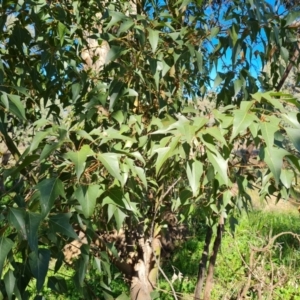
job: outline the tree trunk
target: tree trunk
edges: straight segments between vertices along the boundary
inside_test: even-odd
[[[299,53],[300,43],[299,41],[298,43],[295,50],[294,54],[290,61],[290,62],[285,71],[283,75],[276,88],[276,90],[278,93],[281,89],[289,74],[292,68],[296,63],[299,57]]]
[[[149,240],[145,241],[144,238],[139,238],[139,246],[142,251],[140,256],[142,256],[134,266],[135,275],[132,278],[131,283],[130,294],[131,300],[151,300],[151,293],[155,288],[157,282],[158,272],[158,266],[161,250],[161,244],[158,238],[153,238],[151,245]]]
[[[223,217],[220,217],[220,221],[217,230],[217,235],[214,242],[213,251],[211,255],[209,265],[208,272],[206,280],[204,295],[204,300],[209,300],[210,298],[213,285],[213,279],[214,269],[217,257],[218,252],[221,244],[222,236],[224,229],[224,221]]]
[[[194,294],[194,300],[200,300],[201,294],[203,287],[205,276],[206,270],[206,266],[209,254],[209,246],[211,241],[212,235],[212,231],[211,227],[207,227],[205,242],[203,251],[201,259],[199,265],[198,275],[197,282]]]
[[[137,276],[133,277],[131,282],[130,295],[131,300],[151,300],[151,293],[154,289],[147,277],[146,274],[146,268],[144,263],[141,259],[135,267],[138,268]]]

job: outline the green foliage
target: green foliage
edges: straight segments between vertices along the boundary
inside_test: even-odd
[[[171,212],[181,222],[192,219],[201,210],[201,220],[214,228],[221,216],[227,218],[232,212],[245,206],[249,198],[247,188],[254,184],[260,185],[262,199],[274,193],[288,197],[300,168],[298,156],[276,140],[276,136],[281,133],[291,140],[295,148],[299,148],[299,103],[288,95],[274,92],[257,93],[259,85],[249,71],[253,54],[260,56],[263,64],[271,61],[274,87],[282,66],[278,65],[280,58],[287,59],[292,45],[297,44],[295,30],[286,25],[292,23],[290,15],[279,17],[268,4],[260,5],[260,9],[253,9],[253,1],[246,1],[242,8],[237,0],[223,7],[225,13],[214,20],[208,19],[205,2],[179,1],[171,5],[143,3],[132,8],[127,1],[108,2],[90,1],[88,7],[85,1],[41,2],[5,1],[1,7],[0,52],[0,133],[4,143],[13,156],[13,163],[1,169],[1,180],[14,182],[1,204],[1,228],[0,247],[1,292],[9,297],[14,294],[21,299],[27,299],[27,288],[34,280],[38,294],[42,289],[47,276],[49,263],[54,259],[56,273],[64,265],[63,249],[73,241],[80,242],[80,257],[71,264],[77,272],[72,275],[79,293],[87,299],[94,299],[85,278],[94,262],[101,274],[102,295],[108,300],[113,292],[109,287],[112,281],[111,265],[115,264],[123,271],[129,281],[145,249],[141,237],[147,242],[160,235],[160,228],[166,225],[166,216]],[[217,108],[208,115],[197,107],[197,98],[205,96],[211,82],[210,76],[220,59],[228,50],[232,52],[232,60],[214,80],[214,87],[217,92]],[[243,163],[236,155],[234,146],[238,144],[254,144],[259,150],[260,160],[267,164],[264,168],[246,168],[242,173]],[[51,289],[64,293],[66,282],[53,276],[49,277]],[[262,35],[262,23],[266,37],[262,53],[252,53],[252,47]],[[118,238],[112,239],[114,230],[125,235],[126,246],[118,244]],[[285,108],[285,102],[293,102],[296,108],[292,113]],[[23,132],[30,144],[20,150]],[[105,45],[108,50],[104,61],[96,66],[102,56]],[[83,231],[87,242],[81,243],[80,236]],[[281,50],[269,55],[273,47]]]
[[[233,236],[230,232],[229,223],[226,229],[227,231],[223,237],[222,248],[219,254],[218,261],[216,266],[215,287],[212,294],[212,299],[219,299],[225,296],[234,297],[239,291],[243,287],[245,275],[245,262],[249,264],[249,243],[259,246],[265,238],[271,234],[273,236],[279,233],[289,231],[299,234],[299,228],[298,224],[299,216],[295,214],[275,212],[268,212],[252,211],[248,215],[244,214],[239,220],[239,223]],[[204,237],[200,234],[190,239],[182,244],[166,264],[164,269],[167,273],[169,278],[172,278],[173,274],[179,272],[183,273],[183,279],[174,281],[174,285],[178,294],[182,293],[185,298],[191,297],[194,291],[197,275],[197,271],[193,266],[198,264],[204,245],[203,241]],[[276,242],[275,248],[271,250],[272,254],[272,263],[281,270],[282,274],[288,274],[289,278],[288,282],[277,286],[274,291],[273,299],[282,299],[283,296],[299,296],[299,291],[297,287],[299,284],[299,250],[298,252],[299,243],[296,239],[289,235],[282,235]],[[170,288],[167,282],[161,279],[159,285],[161,292],[161,299],[174,299],[170,294]],[[253,292],[249,299],[257,299],[257,294]],[[269,267],[267,264],[263,266],[267,271]],[[259,277],[262,281],[264,277]]]

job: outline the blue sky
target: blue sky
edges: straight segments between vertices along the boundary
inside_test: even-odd
[[[217,72],[224,72],[223,66],[225,62],[226,65],[231,65],[232,59],[232,50],[228,49],[223,57],[219,60],[217,69],[215,68],[212,70],[211,75],[212,80],[211,83],[211,87],[213,87],[213,82],[217,75]],[[245,57],[246,59],[250,64],[250,72],[253,77],[258,78],[259,75],[262,70],[262,64],[261,60],[259,56],[252,55],[252,58],[250,62],[249,52],[247,52]],[[285,14],[284,8],[281,4],[280,6],[280,1],[274,0],[269,0],[265,2],[271,5],[275,11],[279,14]],[[252,44],[252,52],[253,54],[256,50],[260,52],[265,50],[262,43],[258,43],[255,45]],[[261,37],[264,38],[264,31],[262,28]]]

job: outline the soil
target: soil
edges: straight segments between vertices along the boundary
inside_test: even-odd
[[[254,209],[256,209],[269,212],[272,211],[279,211],[284,213],[288,213],[299,214],[300,204],[299,200],[292,199],[292,198],[287,201],[283,199],[279,200],[276,204],[276,197],[273,196],[264,201],[260,201],[259,199],[258,192],[257,190],[250,190],[249,193],[252,199],[252,204]]]

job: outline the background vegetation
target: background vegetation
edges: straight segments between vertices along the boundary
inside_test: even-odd
[[[263,215],[261,223],[257,213],[249,222],[241,218],[241,213],[251,207],[251,191],[256,191],[260,200],[271,198],[287,200],[298,191],[300,136],[299,100],[281,90],[293,67],[299,64],[298,26],[299,10],[297,4],[290,1],[274,4],[258,1],[135,1],[1,1],[0,52],[0,129],[3,151],[1,171],[0,251],[0,292],[4,299],[43,299],[43,294],[90,299],[155,299],[167,297],[178,299],[182,292],[195,299],[226,298],[239,299],[247,297],[272,299],[285,292],[296,297],[297,272],[291,275],[294,266],[287,263],[287,257],[297,257],[296,252],[280,248],[280,241],[286,241],[292,250],[299,238],[298,233],[290,230],[283,235],[274,227],[271,233],[268,227],[270,215]],[[253,67],[258,61],[262,71],[256,76]],[[225,271],[229,261],[234,269]],[[267,232],[259,225],[264,222],[268,228]],[[236,282],[226,293],[225,288]],[[241,226],[235,230],[239,218]],[[210,99],[214,105],[206,105]]]

